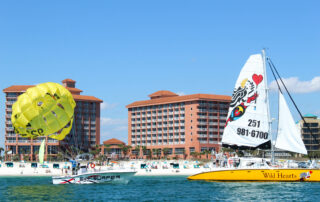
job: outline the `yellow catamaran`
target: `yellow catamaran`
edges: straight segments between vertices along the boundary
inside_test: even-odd
[[[242,69],[236,83],[229,109],[228,116],[222,139],[222,145],[240,148],[266,148],[271,147],[272,161],[269,165],[264,161],[264,166],[255,168],[242,167],[224,168],[217,169],[212,171],[199,173],[188,177],[189,180],[227,181],[299,181],[320,182],[320,170],[315,168],[286,168],[276,167],[274,163],[274,147],[284,150],[304,154],[308,154],[301,137],[284,97],[278,83],[279,91],[279,111],[278,132],[275,144],[272,143],[271,126],[266,71],[266,59],[264,49],[261,54],[251,55]],[[272,71],[276,70],[272,63],[269,63]]]

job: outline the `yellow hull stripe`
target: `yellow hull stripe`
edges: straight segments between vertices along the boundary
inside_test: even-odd
[[[320,182],[320,169],[232,169],[234,170],[219,170],[201,173],[193,175],[188,177],[189,180],[197,180],[218,181],[301,181]]]

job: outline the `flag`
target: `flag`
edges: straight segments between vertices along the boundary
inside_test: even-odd
[[[39,163],[42,164],[43,164],[44,160],[44,153],[45,143],[45,139],[44,139],[41,144],[39,151]]]

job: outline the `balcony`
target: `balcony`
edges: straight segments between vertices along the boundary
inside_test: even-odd
[[[6,143],[16,143],[16,140],[6,140]]]
[[[30,140],[18,140],[19,143],[30,143]]]
[[[17,134],[13,134],[9,133],[5,135],[8,137],[15,137],[16,135]]]
[[[7,131],[14,131],[14,128],[12,127],[6,127]]]

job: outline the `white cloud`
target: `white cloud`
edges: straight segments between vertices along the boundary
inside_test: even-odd
[[[113,109],[119,104],[112,104],[105,102],[104,102],[100,105],[102,110],[107,109]]]
[[[101,126],[105,126],[120,125],[125,125],[123,124],[127,125],[127,119],[114,119],[105,117],[101,117]]]
[[[126,131],[127,132],[128,131],[128,127],[126,126],[118,126],[120,127],[116,127],[115,126],[114,131]]]
[[[300,81],[298,77],[282,78],[282,79],[289,91],[289,92],[296,93],[308,93],[320,91],[320,76],[316,77],[315,77],[310,81]],[[272,81],[269,86],[270,89],[273,90],[277,90],[278,88],[276,82],[277,81]],[[283,89],[282,84],[281,86],[281,81],[278,81],[282,89]]]
[[[100,139],[101,143],[106,140],[113,138],[116,138],[122,141],[127,142],[128,136],[128,123],[127,119],[117,119],[105,117],[101,117],[101,128]]]
[[[187,95],[183,92],[178,92],[175,94],[178,94],[180,96]]]

